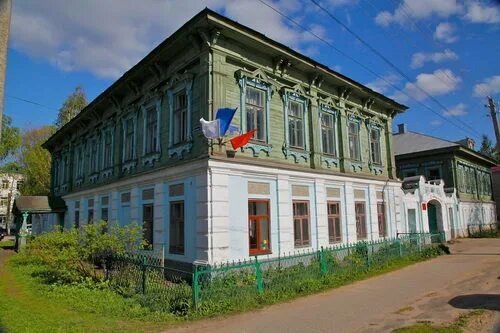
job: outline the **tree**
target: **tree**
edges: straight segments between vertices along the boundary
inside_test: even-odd
[[[12,120],[10,116],[4,115],[2,119],[2,129],[0,143],[0,160],[4,160],[8,158],[13,156],[20,147],[21,145],[21,136],[19,128],[13,127],[12,124]]]
[[[81,86],[77,86],[74,92],[69,96],[67,98],[59,110],[58,116],[56,121],[56,125],[58,129],[62,127],[77,115],[79,114],[82,109],[86,107],[88,103],[83,89]]]
[[[20,191],[25,195],[48,195],[50,192],[51,166],[51,156],[49,152],[41,146],[57,129],[53,126],[49,125],[29,130],[24,133],[22,137],[22,144],[19,159],[19,163],[25,176],[25,180]]]
[[[495,147],[491,140],[487,135],[483,134],[482,136],[481,145],[479,149],[479,152],[484,155],[489,157],[495,160],[497,160],[497,156],[496,152]]]

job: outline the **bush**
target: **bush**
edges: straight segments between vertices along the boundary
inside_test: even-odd
[[[86,225],[78,229],[62,230],[58,228],[51,232],[45,233],[31,239],[26,248],[14,259],[14,263],[21,264],[34,264],[44,266],[38,273],[49,283],[69,283],[80,282],[88,278],[94,281],[102,281],[104,278],[102,269],[108,257],[140,249],[142,245],[142,229],[135,225],[112,227],[108,232],[106,222]]]

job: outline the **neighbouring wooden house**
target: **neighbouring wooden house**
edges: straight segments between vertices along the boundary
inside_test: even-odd
[[[429,181],[438,183],[444,182],[444,189],[450,192],[455,191],[459,202],[459,214],[455,219],[457,224],[459,220],[463,225],[460,229],[459,235],[464,235],[468,224],[483,224],[496,222],[496,207],[492,194],[491,169],[497,164],[494,160],[475,151],[473,140],[469,138],[456,142],[449,141],[427,135],[408,131],[406,124],[399,124],[397,133],[393,135],[395,157],[398,177],[403,178],[423,175]],[[429,214],[433,214],[432,210],[436,209],[430,205]]]
[[[401,183],[397,178],[392,142],[392,122],[395,115],[406,110],[405,106],[251,29],[205,8],[169,37],[94,100],[77,116],[53,135],[44,145],[53,155],[52,180],[52,195],[63,199],[67,208],[64,220],[66,227],[80,226],[98,220],[105,220],[112,224],[125,224],[135,221],[143,225],[144,237],[155,249],[165,249],[165,256],[170,263],[217,262],[264,254],[274,256],[299,249],[315,249],[332,244],[392,237],[408,230],[403,209]],[[232,157],[230,144],[207,140],[201,133],[199,119],[214,119],[217,109],[223,107],[239,107],[233,122],[243,132],[256,129],[253,140]]]

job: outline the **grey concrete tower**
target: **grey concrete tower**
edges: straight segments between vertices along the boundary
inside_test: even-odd
[[[1,127],[3,115],[4,103],[4,97],[5,83],[7,60],[7,53],[10,25],[11,16],[12,4],[11,0],[0,0],[0,136],[1,134]]]

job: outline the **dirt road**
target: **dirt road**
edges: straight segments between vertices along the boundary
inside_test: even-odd
[[[472,309],[484,309],[495,310],[498,318],[500,311],[500,239],[465,239],[451,245],[452,254],[410,266],[400,270],[319,294],[306,297],[286,303],[274,305],[261,310],[210,320],[204,320],[167,330],[168,333],[260,333],[271,332],[275,333],[312,332],[386,332],[392,329],[420,321],[429,321],[440,323],[453,321],[459,315]]]

